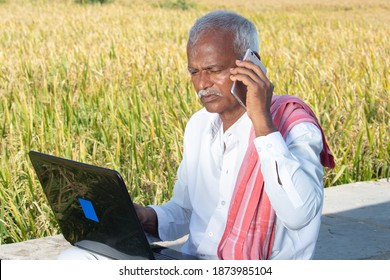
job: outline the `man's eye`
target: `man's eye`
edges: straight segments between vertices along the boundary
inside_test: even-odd
[[[198,73],[200,72],[196,70],[191,70],[190,68],[189,72],[191,76],[192,74],[192,76],[197,74]]]
[[[211,67],[213,68],[209,68],[207,69],[208,73],[213,74],[219,74],[223,72],[223,71],[227,69],[228,68],[222,67]]]
[[[218,72],[214,69],[206,69],[205,72],[209,75],[214,74],[218,74]]]

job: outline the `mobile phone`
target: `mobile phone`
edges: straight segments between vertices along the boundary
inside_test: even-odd
[[[250,49],[248,49],[245,54],[242,60],[245,61],[250,61],[254,63],[255,65],[259,66],[262,72],[266,75],[267,71],[265,67],[255,53]],[[246,109],[246,107],[243,101],[238,95],[237,90],[237,83],[235,80],[231,88],[231,92],[232,94],[237,100],[240,104],[242,106]]]

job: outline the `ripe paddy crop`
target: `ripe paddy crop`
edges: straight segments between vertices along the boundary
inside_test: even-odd
[[[325,187],[347,183],[389,177],[390,147],[389,139],[390,115],[389,78],[390,54],[389,1],[295,1],[293,5],[288,1],[190,1],[113,1],[104,5],[81,5],[71,1],[1,0],[0,8],[0,243],[10,243],[59,233],[58,229],[27,156],[31,149],[118,170],[123,176],[136,202],[146,204],[163,202],[170,198],[182,152],[181,144],[184,128],[190,116],[201,107],[189,79],[185,49],[188,31],[196,18],[210,10],[223,8],[237,11],[255,22],[261,36],[261,57],[268,70],[268,76],[275,85],[275,93],[299,96],[310,104],[320,120],[336,160],[336,168],[325,172]]]

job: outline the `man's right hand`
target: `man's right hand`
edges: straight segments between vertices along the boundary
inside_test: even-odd
[[[145,207],[135,203],[133,203],[136,213],[141,224],[145,231],[157,237],[158,237],[158,224],[156,212],[151,208],[149,207]]]

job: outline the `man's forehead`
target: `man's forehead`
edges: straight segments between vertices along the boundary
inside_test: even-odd
[[[200,50],[195,50],[188,55],[188,68],[206,69],[224,67],[231,64],[231,62],[235,60],[235,56],[231,54],[218,52],[218,50],[212,48],[206,51],[205,49]]]

